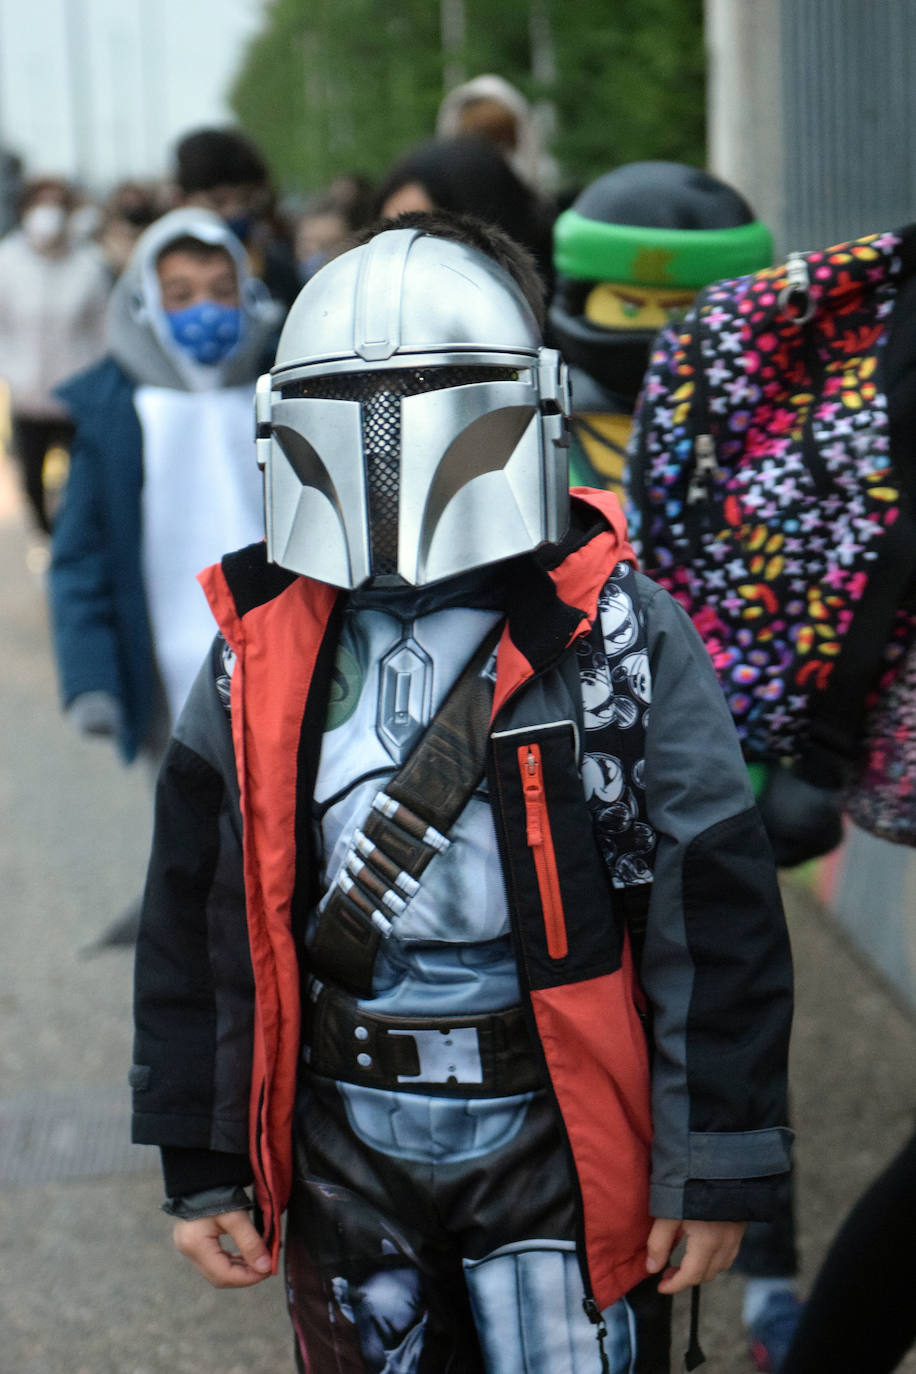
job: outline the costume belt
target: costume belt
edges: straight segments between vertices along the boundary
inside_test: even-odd
[[[311,978],[303,1002],[303,1061],[316,1074],[360,1085],[397,1091],[466,1098],[493,1098],[533,1091],[546,1083],[546,1075],[521,1008],[480,1015],[401,1018],[370,1013],[354,999]]]

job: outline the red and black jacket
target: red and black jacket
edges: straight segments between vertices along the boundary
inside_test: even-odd
[[[520,976],[567,1136],[581,1194],[583,1268],[598,1306],[604,1308],[644,1276],[650,1214],[741,1218],[765,1215],[772,1183],[789,1164],[784,1099],[790,992],[787,944],[775,880],[728,717],[704,650],[669,597],[645,582],[660,627],[653,640],[664,692],[692,718],[693,745],[670,713],[646,757],[658,777],[659,859],[642,972],[658,1030],[651,1112],[649,1060],[626,931],[584,797],[575,723],[553,708],[577,641],[593,631],[600,592],[617,563],[632,557],[615,497],[581,492],[572,536],[546,557],[520,560],[499,651],[491,731],[490,792],[500,843]],[[334,589],[270,566],[260,545],[230,556],[201,577],[220,627],[236,659],[231,679],[231,746],[211,664],[206,664],[163,767],[138,961],[134,1139],[185,1153],[185,1187],[240,1180],[238,1160],[247,1152],[273,1256],[292,1179],[292,1123],[300,1045],[299,987],[303,924],[319,897],[310,808],[333,666],[341,601]],[[654,1147],[658,1159],[650,1201],[653,1114],[664,1128]],[[721,1045],[745,1018],[749,1022],[727,1054]],[[711,762],[719,784],[699,773]]]

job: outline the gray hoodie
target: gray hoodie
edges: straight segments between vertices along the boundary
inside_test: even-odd
[[[106,320],[108,348],[113,357],[138,384],[188,391],[231,386],[253,381],[265,367],[265,356],[282,323],[283,308],[271,299],[262,284],[250,275],[245,251],[240,241],[219,217],[203,208],[185,207],[173,210],[152,224],[139,238],[124,273],[115,286],[109,302]],[[221,363],[211,366],[199,365],[174,343],[161,302],[156,263],[169,244],[187,236],[225,249],[236,265],[243,321],[241,341]]]

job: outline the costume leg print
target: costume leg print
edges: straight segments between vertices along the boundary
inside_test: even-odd
[[[583,1310],[583,1285],[573,1242],[533,1241],[506,1247],[478,1262],[465,1261],[465,1273],[487,1374],[572,1374],[601,1368],[595,1328]],[[612,1374],[635,1374],[635,1319],[625,1300],[606,1310],[605,1349]]]
[[[352,1191],[314,1178],[296,1181],[288,1219],[286,1261],[288,1301],[294,1332],[297,1367],[304,1374],[485,1374],[459,1266],[447,1255],[424,1246],[420,1237],[394,1225],[382,1213]]]
[[[314,1178],[297,1186],[287,1238],[287,1283],[299,1371],[308,1374],[466,1374],[599,1374],[601,1364],[595,1328],[584,1313],[581,1276],[573,1242],[539,1240],[508,1246],[481,1260],[464,1260],[463,1274],[446,1251],[437,1254],[416,1238],[409,1238],[356,1194]],[[605,1311],[605,1348],[611,1374],[636,1374],[636,1316],[625,1299]]]
[[[524,1127],[506,1144],[458,1163],[424,1163],[379,1152],[353,1133],[335,1084],[313,1080],[315,1094],[300,1118],[298,1166],[286,1237],[288,1292],[300,1370],[307,1374],[600,1374],[602,1366],[596,1330],[583,1309],[583,1287],[574,1245],[574,1214],[567,1163],[547,1093],[533,1093]],[[651,1374],[636,1358],[636,1315],[624,1300],[605,1312],[608,1334],[605,1343],[611,1374]]]

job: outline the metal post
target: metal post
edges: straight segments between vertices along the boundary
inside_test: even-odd
[[[784,112],[782,66],[781,0],[705,0],[705,31],[708,71],[707,88],[708,168],[745,194],[759,218],[768,224],[775,235],[777,257],[783,250],[785,215],[784,160]]]
[[[555,49],[550,13],[549,0],[530,0],[529,13],[529,35],[532,77],[537,86],[545,90],[553,90],[556,84],[557,72]],[[554,101],[540,94],[535,101],[533,109],[534,119],[542,148],[549,148],[555,135],[557,126],[556,107]]]
[[[446,92],[465,81],[465,69],[463,59],[463,52],[466,40],[466,19],[465,0],[440,0],[440,33],[443,62],[443,79]]]

